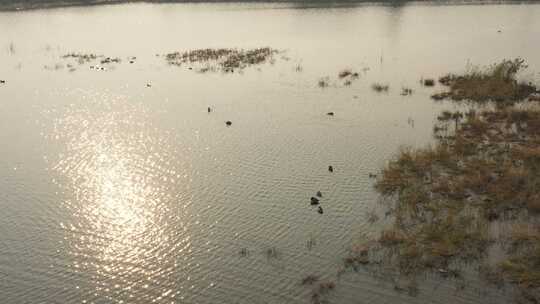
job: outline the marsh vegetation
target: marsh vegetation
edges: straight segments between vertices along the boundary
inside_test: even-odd
[[[318,87],[323,88],[325,88],[329,86],[330,85],[330,81],[329,77],[323,77],[319,79],[317,83]]]
[[[301,285],[306,286],[311,286],[310,299],[311,303],[316,304],[324,303],[328,303],[328,300],[326,298],[328,294],[336,288],[335,282],[330,280],[321,282],[317,284],[320,280],[319,276],[311,274],[304,277],[301,282]]]
[[[389,88],[389,85],[387,84],[375,83],[371,86],[374,91],[380,93],[384,92],[388,92]]]
[[[486,271],[493,278],[516,285],[520,295],[526,294],[535,301],[539,300],[540,274],[540,244],[538,220],[540,205],[540,111],[536,109],[505,108],[480,112],[443,112],[439,117],[439,125],[435,130],[436,143],[431,147],[419,149],[404,148],[385,167],[375,186],[378,192],[384,197],[395,220],[392,225],[381,233],[377,241],[355,252],[345,260],[346,266],[356,266],[376,261],[392,265],[397,269],[399,274],[413,278],[419,274],[427,271],[437,273],[444,277],[460,277],[459,265],[474,263],[483,264],[488,257],[488,248],[497,244],[504,250],[504,257]],[[493,233],[491,227],[505,222],[513,228]],[[370,254],[376,256],[382,252],[385,259],[369,259]]]
[[[338,78],[343,81],[343,85],[348,86],[350,86],[354,80],[358,79],[360,76],[361,75],[357,72],[352,71],[354,70],[348,69],[344,69],[338,73]]]
[[[99,58],[103,58],[105,56],[101,55],[81,53],[69,53],[62,56],[63,59],[72,59],[76,60],[77,63],[82,64],[92,62]]]
[[[385,195],[380,205],[373,185],[384,176],[379,170],[400,146],[450,143],[468,119],[468,106],[474,106],[481,121],[483,105],[430,101],[430,95],[450,89],[437,81],[448,72],[461,73],[467,58],[478,58],[488,63],[513,54],[525,56],[537,71],[540,61],[534,52],[540,42],[534,37],[538,5],[466,5],[335,3],[279,3],[135,4],[3,13],[3,28],[0,84],[2,156],[0,187],[5,207],[0,218],[2,237],[0,272],[10,279],[1,282],[2,302],[11,303],[119,302],[139,304],[168,301],[207,304],[216,302],[309,303],[508,303],[509,293],[495,291],[474,276],[476,263],[490,262],[481,272],[488,280],[513,286],[532,285],[522,289],[534,292],[534,244],[539,233],[532,219],[537,206],[530,198],[522,208],[495,213],[472,204],[463,210],[464,200],[456,198],[455,215],[426,217],[428,207],[420,207],[418,217],[395,226],[399,194]],[[205,52],[192,52],[181,64],[171,64],[166,55],[177,51],[179,63],[189,51],[231,49],[245,52],[264,46],[281,51],[260,60],[226,63],[232,52],[205,60]],[[430,202],[429,177],[418,192],[404,191],[409,200],[417,199],[444,212],[437,202]],[[432,165],[435,178],[455,180],[444,164]],[[387,93],[370,88],[375,81],[388,88]],[[427,77],[434,78],[433,88],[419,82]],[[406,264],[416,261],[423,266],[417,270]],[[479,245],[461,251],[460,247],[474,242]],[[515,75],[518,80],[539,74]],[[430,139],[434,120],[436,141]],[[466,286],[465,290],[454,289],[454,283]],[[347,269],[340,277],[335,267]],[[403,149],[414,156],[417,148]],[[531,221],[519,218],[531,212]],[[312,195],[320,204],[310,206]]]
[[[438,81],[449,89],[447,91],[431,95],[434,100],[449,99],[457,101],[467,100],[468,101],[481,102],[494,101],[498,103],[511,103],[524,100],[533,94],[538,92],[537,88],[531,83],[522,80],[518,80],[518,74],[527,68],[524,60],[520,58],[510,60],[503,60],[500,62],[484,68],[474,67],[470,67],[463,75],[448,74],[440,78]]]
[[[166,53],[165,58],[168,64],[177,66],[190,65],[199,65],[198,70],[200,72],[218,71],[227,72],[233,72],[236,70],[241,70],[249,66],[259,65],[272,61],[275,54],[279,53],[278,50],[266,47],[251,49],[222,48],[214,49],[198,49],[181,52]]]
[[[430,78],[426,78],[428,79],[424,79],[421,81],[422,85],[423,85],[427,87],[433,87],[435,84],[435,80]]]
[[[522,59],[506,60],[482,70],[477,69],[462,75],[446,75],[438,81],[451,89],[442,96],[455,100],[468,100],[472,102],[494,102],[482,110],[452,111],[441,112],[433,129],[434,144],[424,148],[403,148],[384,167],[375,184],[386,210],[385,215],[392,218],[389,226],[380,232],[377,238],[355,246],[343,261],[343,268],[337,274],[349,269],[374,266],[387,274],[395,284],[395,290],[417,295],[417,278],[428,271],[444,278],[451,278],[458,282],[459,288],[466,288],[461,268],[476,265],[479,276],[498,286],[511,286],[517,301],[536,304],[540,299],[540,172],[540,110],[536,104],[514,105],[518,101],[534,100],[537,90],[533,84],[517,81],[517,73],[526,67]],[[378,92],[387,92],[387,86],[377,83],[371,87]],[[379,217],[373,210],[368,217],[370,223],[378,221]],[[413,91],[404,88],[401,95],[409,95]],[[422,85],[431,86],[435,84],[423,79]],[[494,248],[502,254],[490,254]]]
[[[70,72],[74,72],[77,68],[77,66],[83,66],[87,64],[91,64],[89,68],[93,70],[103,71],[110,68],[114,65],[122,63],[122,59],[118,57],[113,57],[91,53],[72,52],[61,56],[62,61],[63,59],[67,63],[61,62],[55,63],[50,65],[46,65],[43,67],[47,70],[61,70],[67,68]],[[132,64],[136,61],[136,57],[131,56],[126,59]]]
[[[411,88],[407,87],[403,87],[402,90],[401,95],[404,96],[408,96],[412,95],[413,91]]]

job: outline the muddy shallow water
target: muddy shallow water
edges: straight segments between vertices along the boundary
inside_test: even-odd
[[[346,7],[235,3],[231,4],[130,4],[0,13],[0,78],[7,81],[0,85],[0,291],[4,303],[309,303],[311,289],[300,284],[304,276],[314,273],[338,284],[327,298],[330,303],[506,303],[506,292],[486,287],[472,274],[463,285],[426,276],[415,298],[395,290],[393,282],[364,271],[336,276],[351,245],[375,237],[385,222],[369,173],[377,172],[401,145],[421,146],[431,142],[432,126],[440,110],[455,107],[449,103],[435,103],[428,97],[442,88],[420,86],[420,79],[463,70],[468,63],[481,65],[519,56],[527,60],[530,70],[521,76],[538,83],[540,35],[539,4],[462,5],[411,4],[396,6],[366,4]],[[254,48],[267,46],[281,51],[272,62],[227,73],[219,71],[199,73],[188,65],[169,66],[162,55],[197,48]],[[73,52],[100,54],[123,59],[101,71],[60,57]],[[346,67],[360,73],[347,87],[337,75]],[[309,205],[309,199],[321,190],[324,215]],[[388,93],[375,93],[370,87],[376,82],[390,85]],[[372,224],[367,219],[372,212],[379,212],[380,220]],[[414,89],[412,96],[400,96],[402,86]],[[329,86],[321,89],[317,82],[327,76]]]

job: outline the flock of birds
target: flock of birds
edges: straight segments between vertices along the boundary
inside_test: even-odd
[[[311,197],[310,201],[312,206],[318,205],[317,211],[319,214],[323,214],[324,212],[323,208],[320,205],[320,200],[322,197],[322,193],[321,191],[317,191],[316,196]],[[334,170],[333,166],[330,165],[327,170],[332,173]],[[232,122],[229,120],[225,122],[226,126],[231,126]],[[374,178],[377,176],[374,174],[370,173],[369,176],[370,178]],[[207,109],[208,113],[212,113],[212,109],[213,108],[209,107]],[[334,112],[328,112],[327,115],[330,116],[334,116]],[[4,84],[7,82],[4,80],[0,80],[0,84]],[[148,82],[147,87],[151,87],[151,83],[150,85]]]
[[[324,212],[323,208],[320,205],[320,200],[322,197],[322,193],[321,191],[317,191],[316,196],[311,197],[311,205],[315,206],[316,205],[318,206],[317,211],[319,214],[323,214]],[[332,173],[334,170],[333,166],[330,165],[327,170]],[[225,122],[226,126],[231,126],[232,122],[229,120]],[[213,108],[209,107],[207,109],[208,113],[212,113],[212,109]],[[370,172],[369,177],[373,178],[377,176],[376,175],[371,173]],[[330,116],[334,116],[334,112],[328,112],[327,115]],[[0,84],[4,84],[7,82],[4,80],[0,80]],[[147,87],[151,87],[151,83],[150,85],[148,82]]]
[[[317,205],[318,206],[317,211],[319,214],[323,214],[324,212],[323,208],[320,205],[320,198],[322,198],[322,193],[321,191],[317,191],[316,196],[311,197],[311,205],[313,206]],[[334,172],[334,168],[331,164],[328,168],[328,171],[332,173]],[[228,120],[228,121],[225,122],[226,126],[231,126],[232,122]],[[208,107],[206,112],[211,113],[212,112],[212,108]],[[334,112],[328,112],[327,115],[330,116],[334,116]],[[370,176],[371,178],[371,173]]]
[[[318,206],[317,211],[319,214],[323,214],[325,212],[320,204],[320,200],[322,197],[322,193],[321,191],[317,191],[316,196],[311,197],[310,201],[312,206]],[[328,168],[328,172],[333,173],[334,172],[334,168],[331,164]],[[377,176],[376,174],[370,173],[369,172],[369,177],[372,178],[376,178]],[[225,122],[226,126],[231,126],[232,122],[228,120],[228,121]],[[207,109],[208,113],[212,113],[212,109],[213,108],[209,107]],[[327,115],[330,116],[334,116],[334,112],[328,112]]]
[[[323,214],[324,212],[322,206],[320,206],[320,200],[322,197],[322,193],[321,191],[317,191],[316,196],[311,197],[310,202],[311,200],[311,205],[313,206],[317,205],[318,206],[317,211],[319,214]],[[328,168],[328,171],[332,173],[334,170],[333,166],[330,165]]]

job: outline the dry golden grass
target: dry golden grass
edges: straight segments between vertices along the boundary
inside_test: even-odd
[[[406,235],[402,231],[398,230],[386,230],[381,233],[380,239],[379,237],[379,242],[384,245],[394,245],[402,243],[407,239]]]
[[[511,241],[516,245],[522,244],[528,242],[533,242],[540,241],[540,235],[538,229],[533,228],[535,227],[531,227],[528,225],[523,224],[519,225],[515,225],[512,229],[510,235]]]
[[[536,237],[533,242],[525,242],[526,244],[512,256],[499,264],[499,268],[504,278],[511,282],[526,288],[540,288],[540,248],[538,239]]]
[[[540,213],[540,195],[538,194],[534,194],[529,197],[526,202],[526,206],[529,212],[534,213]]]
[[[491,221],[502,219],[504,215],[510,213],[516,216],[525,216],[522,221],[536,221],[540,211],[540,110],[499,109],[478,113],[443,112],[439,117],[440,126],[435,130],[447,130],[445,124],[457,124],[452,135],[441,135],[434,146],[420,149],[403,148],[385,167],[375,185],[378,192],[385,196],[396,198],[393,213],[396,218],[393,226],[381,233],[378,243],[383,251],[387,249],[401,274],[413,274],[428,270],[449,274],[449,265],[458,260],[482,262],[492,241],[488,228]],[[492,271],[513,284],[540,289],[540,230],[536,228],[526,230],[517,228],[509,232],[502,231],[500,237],[512,240],[513,249],[506,252],[507,258]]]
[[[449,91],[436,94],[432,96],[436,100],[448,98],[458,101],[464,100],[480,102],[490,101],[501,102],[512,102],[524,100],[532,94],[536,92],[536,87],[530,83],[526,83],[517,81],[516,77],[518,73],[527,67],[522,59],[518,58],[513,60],[504,60],[497,64],[488,67],[482,70],[478,69],[473,69],[462,75],[456,75],[450,74],[442,77],[438,80],[442,84],[449,87]]]
[[[478,137],[484,134],[488,130],[489,126],[489,124],[478,117],[474,116],[469,116],[466,121],[462,126],[462,127],[467,129],[468,131],[472,133],[468,135],[473,135],[474,137]]]
[[[375,186],[378,191],[384,195],[389,195],[394,194],[398,192],[402,189],[408,186],[410,179],[407,173],[402,170],[399,166],[394,163],[390,163],[382,172],[382,179],[378,180]]]

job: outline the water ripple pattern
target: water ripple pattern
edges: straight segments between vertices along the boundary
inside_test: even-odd
[[[74,273],[91,276],[91,281],[96,286],[85,286],[89,299],[98,296],[114,303],[130,302],[134,298],[149,303],[166,297],[173,298],[182,296],[182,289],[177,288],[178,280],[187,273],[177,269],[190,266],[189,260],[178,266],[178,256],[191,251],[191,232],[194,218],[191,214],[190,169],[187,155],[171,144],[171,135],[153,126],[151,117],[142,105],[129,104],[123,97],[76,92],[85,96],[83,104],[72,105],[63,110],[54,111],[54,131],[47,138],[57,142],[63,147],[56,160],[51,160],[51,168],[55,174],[55,182],[62,193],[62,207],[72,216],[60,225],[65,234],[64,245],[72,261],[71,268]]]

